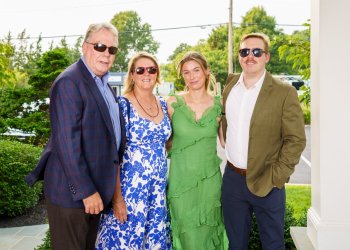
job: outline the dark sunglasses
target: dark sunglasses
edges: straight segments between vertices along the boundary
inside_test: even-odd
[[[94,50],[99,52],[103,52],[108,48],[108,50],[109,54],[114,55],[118,52],[118,48],[113,46],[109,47],[108,47],[104,44],[100,43],[91,43],[87,42],[85,43],[90,44],[94,46]]]
[[[254,57],[261,57],[263,53],[267,53],[262,49],[258,48],[248,49],[250,48],[239,49],[239,54],[242,58],[247,57],[250,53],[251,52]]]
[[[158,70],[157,71],[157,67],[152,66],[150,67],[139,67],[135,68],[134,72],[139,75],[140,75],[144,74],[145,70],[150,74],[156,74]]]

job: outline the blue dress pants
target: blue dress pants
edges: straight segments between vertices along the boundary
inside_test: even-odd
[[[246,177],[236,172],[228,166],[226,166],[223,178],[222,193],[222,202],[225,228],[229,241],[229,250],[248,250],[249,238],[251,227],[252,214],[255,213],[263,249],[270,250],[285,249],[284,240],[284,222],[286,198],[285,193],[285,188],[279,189],[275,186],[266,197],[262,197],[256,196],[249,191],[246,182]]]

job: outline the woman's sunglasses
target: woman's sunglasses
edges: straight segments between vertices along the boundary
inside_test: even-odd
[[[109,47],[104,44],[100,43],[91,43],[87,42],[85,43],[90,44],[94,46],[94,50],[100,52],[104,52],[107,48],[109,53],[109,54],[114,55],[118,52],[118,48],[113,46],[111,46]]]
[[[150,74],[156,74],[158,70],[157,71],[157,67],[152,66],[150,67],[139,67],[135,68],[134,72],[139,75],[140,75],[144,74],[145,70]]]
[[[250,53],[251,52],[254,57],[261,57],[263,53],[267,53],[262,49],[258,48],[248,49],[250,48],[239,49],[239,54],[242,58],[247,57]]]

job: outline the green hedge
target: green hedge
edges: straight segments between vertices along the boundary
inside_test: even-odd
[[[25,212],[29,208],[33,207],[38,203],[39,197],[42,192],[42,183],[38,183],[34,187],[30,187],[25,183],[24,178],[36,165],[43,149],[34,146],[14,141],[6,140],[0,140],[0,215],[13,216],[19,215]]]

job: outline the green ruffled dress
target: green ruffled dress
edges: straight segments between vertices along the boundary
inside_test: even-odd
[[[170,211],[173,249],[194,250],[201,250],[224,249],[224,239],[225,231],[223,221],[221,202],[221,189],[222,177],[220,169],[221,160],[217,155],[217,135],[219,127],[217,118],[221,116],[221,105],[219,97],[215,97],[214,105],[208,108],[199,120],[195,120],[195,114],[186,104],[182,96],[175,96],[177,101],[172,104],[174,111],[172,118],[173,135],[172,142],[172,148],[169,154],[171,158],[167,195]]]

